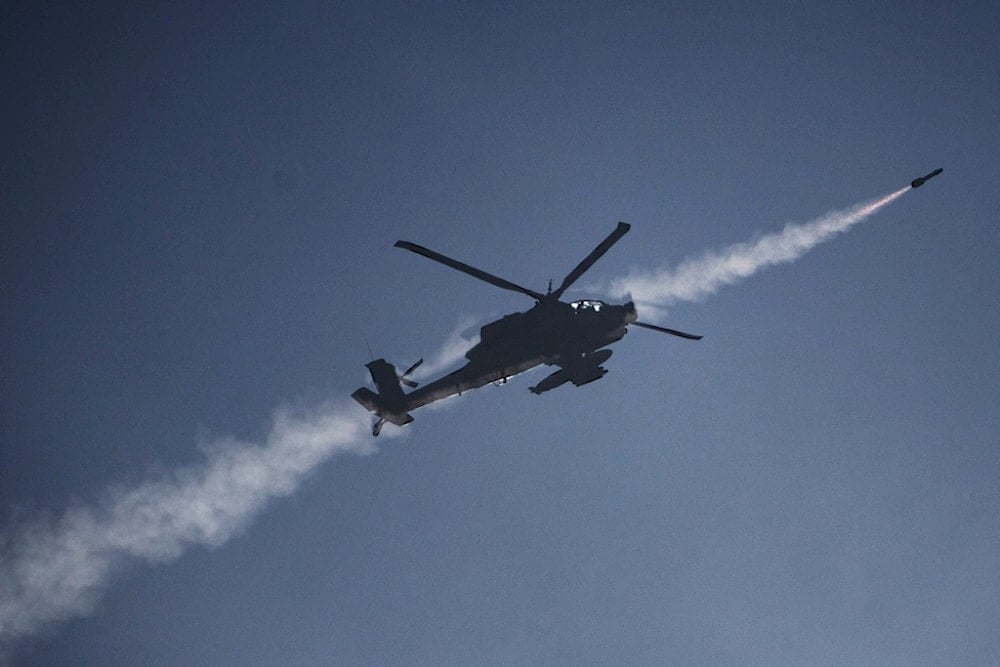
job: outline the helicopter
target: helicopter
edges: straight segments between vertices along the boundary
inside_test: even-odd
[[[601,366],[613,352],[604,348],[625,336],[628,324],[691,340],[700,340],[702,336],[639,321],[634,302],[617,305],[593,299],[563,302],[562,294],[631,229],[629,224],[620,221],[616,228],[567,275],[557,289],[540,293],[408,241],[397,241],[393,246],[413,252],[502,289],[521,293],[535,300],[535,305],[527,311],[509,314],[481,327],[479,342],[466,352],[467,364],[422,387],[408,377],[424,360],[419,360],[402,373],[383,358],[366,364],[378,392],[363,386],[350,395],[375,416],[372,432],[377,437],[386,421],[400,427],[413,421],[409,412],[426,405],[491,383],[503,384],[509,378],[543,364],[560,367],[529,390],[538,395],[570,382],[579,387],[602,378],[608,371]],[[407,394],[402,386],[414,389]]]

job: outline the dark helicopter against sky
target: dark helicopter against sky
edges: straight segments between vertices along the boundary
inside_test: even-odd
[[[568,303],[560,300],[564,292],[631,228],[621,221],[614,231],[571,271],[556,290],[544,294],[521,286],[411,242],[398,241],[395,246],[421,255],[506,290],[518,292],[535,299],[536,305],[527,311],[510,314],[481,328],[479,343],[466,352],[467,365],[407,394],[402,386],[417,387],[407,376],[422,360],[400,375],[394,366],[381,358],[366,364],[379,393],[363,387],[352,393],[353,398],[376,416],[372,434],[377,435],[386,421],[402,426],[412,421],[410,411],[436,401],[494,382],[500,382],[542,364],[559,366],[557,370],[529,389],[538,395],[571,381],[576,387],[600,379],[608,372],[601,366],[613,353],[604,347],[623,338],[629,324],[697,341],[701,336],[638,321],[634,302],[617,305],[590,299]]]

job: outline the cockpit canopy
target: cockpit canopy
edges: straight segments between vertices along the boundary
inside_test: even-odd
[[[569,304],[574,310],[578,314],[582,312],[600,312],[602,308],[606,307],[607,304],[599,300],[579,300],[581,301],[576,301]]]

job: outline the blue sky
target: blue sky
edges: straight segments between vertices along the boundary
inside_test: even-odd
[[[44,605],[15,575],[44,561],[46,545],[93,517],[99,530],[127,497],[215,500],[226,491],[199,481],[220,462],[289,442],[265,467],[290,469],[212,533],[171,523],[101,548],[97,579],[50,621],[0,628],[12,664],[984,664],[1000,660],[1000,520],[997,295],[1000,21],[991,3],[914,3],[813,8],[798,4],[597,6],[349,5],[18,8],[3,13],[2,288],[2,428],[0,580],[6,623]],[[622,219],[633,228],[566,296],[585,298],[632,271],[656,271],[881,197],[940,165],[945,173],[797,259],[657,314],[664,325],[705,334],[698,344],[635,329],[618,344],[602,381],[534,396],[527,389],[542,372],[420,412],[400,436],[371,441],[347,396],[366,381],[370,352],[402,365],[436,353],[451,333],[530,306],[531,302],[391,247],[398,238],[420,243],[537,290],[561,278]],[[293,447],[314,428],[339,434],[313,461]],[[294,415],[275,432],[274,414]]]

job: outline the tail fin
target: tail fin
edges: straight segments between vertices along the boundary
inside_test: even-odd
[[[403,391],[400,382],[400,378],[394,366],[383,359],[377,359],[366,365],[378,390],[378,395],[365,387],[357,389],[351,396],[360,404],[377,416],[377,420],[373,428],[373,435],[378,435],[385,420],[400,426],[413,422],[413,417],[406,412],[406,396]]]
[[[378,359],[366,364],[372,379],[378,389],[378,393],[381,400],[386,403],[403,403],[405,398],[396,369],[393,365],[382,359]]]

